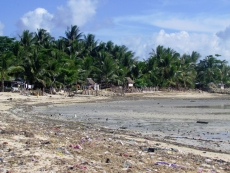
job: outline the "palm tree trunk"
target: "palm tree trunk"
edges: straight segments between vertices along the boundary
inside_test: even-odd
[[[2,76],[1,81],[1,92],[4,92],[4,78]]]
[[[42,90],[42,97],[44,95],[44,91],[45,87],[43,85]]]
[[[1,74],[1,92],[4,92],[4,71],[2,71]]]

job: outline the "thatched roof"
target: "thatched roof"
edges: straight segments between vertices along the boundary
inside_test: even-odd
[[[134,84],[134,82],[130,77],[126,77],[127,82],[131,84]]]
[[[94,85],[96,83],[91,79],[93,78],[87,78],[86,81],[88,84]]]

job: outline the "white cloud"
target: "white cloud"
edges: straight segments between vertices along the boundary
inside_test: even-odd
[[[55,25],[59,26],[60,27],[65,27],[71,25],[77,25],[81,27],[82,26],[86,24],[96,13],[97,1],[95,0],[69,0],[66,7],[58,7],[58,9],[56,13],[55,12],[54,21]]]
[[[224,42],[218,37],[214,34],[204,34],[190,33],[183,31],[171,33],[168,33],[163,30],[160,31],[160,32],[152,34],[152,35],[148,37],[143,35],[128,37],[123,38],[122,43],[123,44],[127,45],[132,51],[136,52],[136,55],[139,56],[140,60],[149,58],[149,53],[159,45],[163,45],[165,48],[169,47],[182,54],[186,53],[191,55],[192,51],[196,51],[202,55],[202,59],[206,57],[204,56],[211,55],[219,54],[221,55],[220,59],[224,59],[230,62],[230,49],[229,51],[230,43],[228,42]]]
[[[4,26],[3,22],[2,24],[0,20],[0,36],[4,35],[3,34],[3,30]]]
[[[52,22],[53,15],[51,14],[46,10],[42,8],[38,8],[33,11],[28,12],[21,17],[17,24],[18,27],[20,31],[28,29],[28,30],[32,31],[36,31],[36,30],[41,28],[45,29],[49,31],[52,27],[53,26],[51,20]]]
[[[68,0],[66,6],[62,6],[57,8],[57,10],[54,14],[50,14],[46,9],[42,8],[38,8],[33,11],[28,12],[21,17],[17,24],[17,26],[20,32],[27,29],[31,31],[37,31],[37,29],[41,28],[45,29],[49,31],[53,28],[59,27],[64,28],[71,25],[75,25],[82,26],[86,24],[96,13],[96,9],[97,1],[95,0]]]

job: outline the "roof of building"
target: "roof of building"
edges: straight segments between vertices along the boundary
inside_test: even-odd
[[[135,83],[130,77],[126,77],[127,82],[133,84]]]
[[[89,84],[94,85],[96,83],[91,79],[93,78],[87,78],[86,80]]]

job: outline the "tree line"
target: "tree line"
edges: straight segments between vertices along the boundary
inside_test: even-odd
[[[161,45],[151,51],[147,60],[140,60],[141,57],[135,57],[135,53],[131,51],[124,45],[115,45],[112,41],[104,42],[97,40],[93,34],[84,35],[80,30],[78,26],[74,25],[66,29],[64,37],[60,36],[57,40],[51,34],[44,29],[38,29],[37,32],[31,32],[28,30],[23,31],[18,39],[5,36],[0,36],[0,62],[1,90],[4,91],[4,81],[12,79],[20,78],[24,80],[29,84],[35,84],[35,87],[45,88],[54,87],[62,88],[76,84],[84,84],[87,78],[92,78],[94,81],[107,87],[112,85],[121,86],[125,84],[126,77],[131,77],[134,81],[136,87],[170,87],[178,89],[183,88],[194,88],[198,83],[200,87],[205,87],[209,82],[229,84],[230,79],[229,75],[230,69],[226,61],[217,59],[221,55],[210,55],[201,60],[200,54],[194,51],[190,54],[185,54],[181,55],[173,49],[165,47]]]

